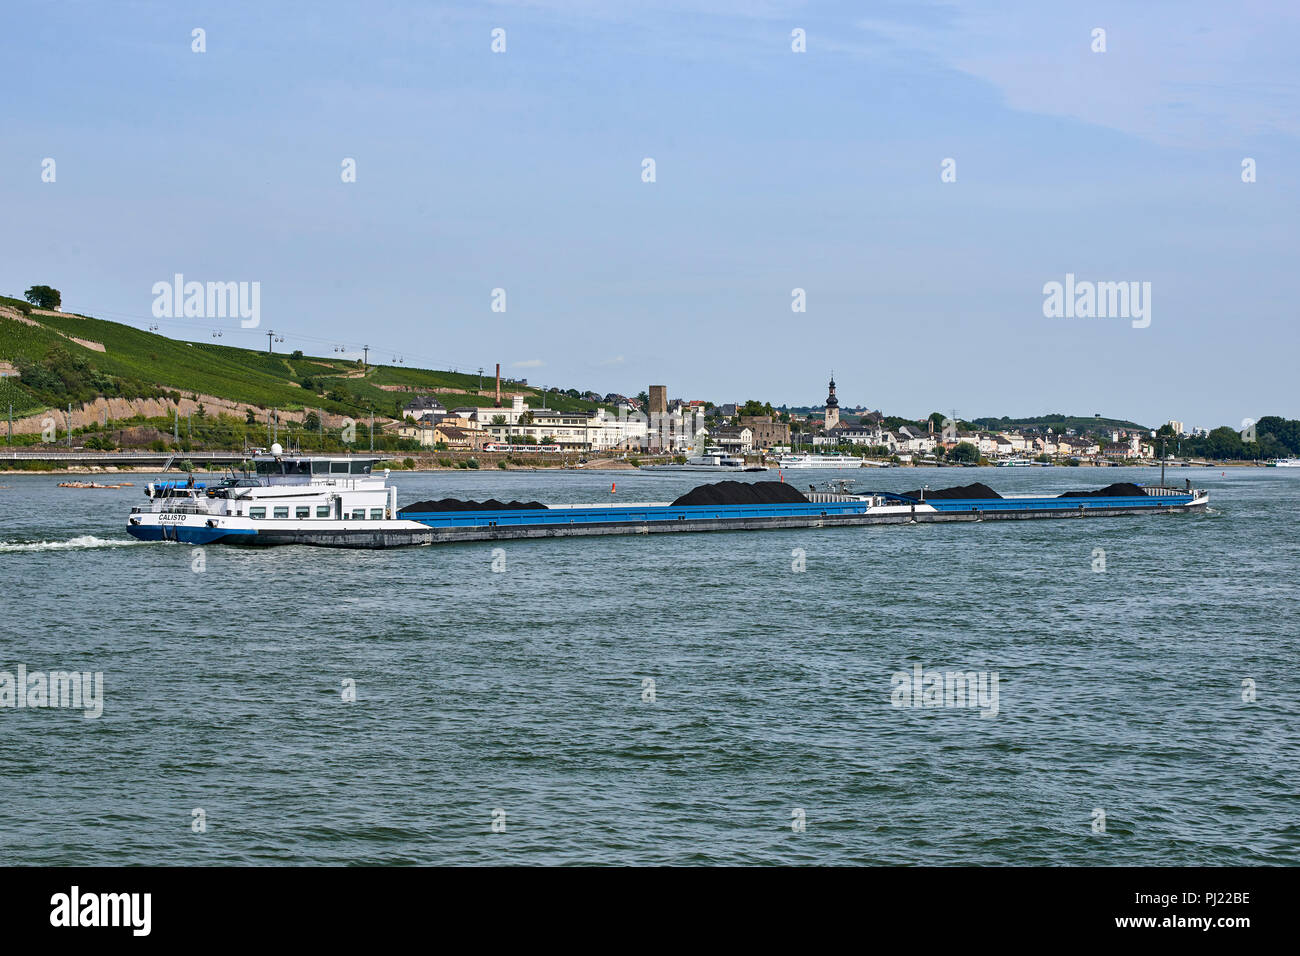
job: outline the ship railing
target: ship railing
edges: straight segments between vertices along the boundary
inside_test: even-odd
[[[855,502],[869,500],[869,496],[844,493],[810,492],[805,495],[809,502],[818,503]]]
[[[162,509],[162,513],[203,514],[209,513],[206,503],[200,503],[197,499],[183,498],[168,498]]]
[[[1193,493],[1192,489],[1158,486],[1145,486],[1142,491],[1149,496],[1185,496]]]

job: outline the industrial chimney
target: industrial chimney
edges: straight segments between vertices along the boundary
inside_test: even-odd
[[[495,407],[501,407],[501,389],[500,364],[496,363],[496,388]]]

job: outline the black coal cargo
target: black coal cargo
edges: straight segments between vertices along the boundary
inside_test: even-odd
[[[789,484],[769,481],[755,482],[723,481],[700,486],[672,501],[673,506],[709,506],[802,503],[807,503],[809,499]]]

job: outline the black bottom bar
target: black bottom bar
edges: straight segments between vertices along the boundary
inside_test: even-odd
[[[1032,869],[781,869],[652,871],[569,869],[558,872],[472,868],[450,873],[417,869],[305,868],[68,869],[12,868],[0,871],[6,944],[37,936],[85,944],[108,940],[292,942],[296,952],[306,943],[370,942],[431,931],[439,937],[499,942],[511,930],[536,939],[561,931],[565,940],[636,938],[695,943],[722,933],[728,940],[764,938],[773,930],[797,933],[806,943],[849,935],[865,942],[908,939],[923,948],[1041,940],[1130,939],[1139,945],[1204,939],[1223,949],[1248,940],[1253,931],[1268,928],[1277,939],[1285,928],[1296,871],[1287,869],[1201,868]],[[71,904],[74,885],[79,905],[76,921],[117,919],[119,926],[70,926]],[[144,899],[99,894],[148,894],[147,937]]]

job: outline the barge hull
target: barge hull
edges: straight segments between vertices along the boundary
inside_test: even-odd
[[[937,523],[968,523],[999,520],[1068,519],[1136,515],[1191,513],[1205,510],[1204,503],[1182,505],[1089,507],[1082,509],[1027,509],[1012,511],[904,511],[891,513],[719,518],[641,521],[616,521],[597,523],[440,527],[432,528],[434,543],[445,543],[615,535],[823,528],[855,526]]]
[[[174,520],[161,521],[159,515],[145,513],[128,522],[127,532],[137,539],[153,542],[173,542],[199,546],[214,544],[260,547],[295,544],[352,549],[372,549],[423,546],[433,543],[435,536],[432,529],[411,521],[338,522],[272,519],[255,522],[239,522],[226,519],[210,520],[200,516],[167,516]]]

